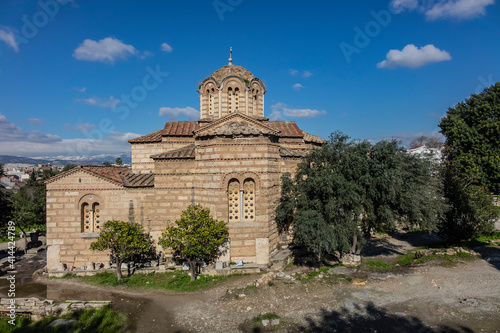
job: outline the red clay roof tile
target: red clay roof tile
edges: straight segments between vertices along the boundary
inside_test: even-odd
[[[195,158],[195,147],[194,143],[189,145],[182,148],[169,151],[159,154],[150,156],[152,157],[150,158],[157,159],[190,159]]]

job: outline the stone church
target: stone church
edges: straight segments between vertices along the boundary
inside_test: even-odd
[[[154,132],[131,140],[132,167],[79,166],[46,181],[47,195],[47,219],[48,271],[61,270],[63,265],[70,269],[78,269],[89,262],[104,263],[109,261],[109,256],[89,249],[90,243],[95,241],[103,224],[109,220],[121,220],[139,223],[157,240],[166,226],[173,223],[190,203],[209,208],[214,218],[227,222],[230,233],[229,251],[222,260],[266,264],[278,248],[278,229],[273,217],[276,202],[279,197],[281,176],[287,172],[293,173],[300,158],[308,151],[321,145],[324,140],[301,130],[294,121],[271,121],[264,116],[265,84],[244,67],[233,65],[230,57],[229,63],[216,71],[198,85],[200,104],[200,119],[196,121],[167,121],[163,128]]]

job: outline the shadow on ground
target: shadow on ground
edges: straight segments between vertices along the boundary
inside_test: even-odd
[[[490,264],[490,265],[498,270],[500,270],[500,247],[496,246],[480,246],[482,247],[477,247],[473,249],[480,254],[481,254],[482,258]]]
[[[308,325],[304,327],[300,327],[298,332],[312,332],[316,333],[331,332],[354,332],[358,333],[371,332],[401,333],[403,332],[436,333],[468,333],[473,331],[466,327],[459,327],[458,329],[442,326],[436,328],[432,328],[426,325],[417,317],[407,317],[402,314],[400,315],[390,314],[382,309],[376,307],[373,303],[369,303],[363,308],[355,304],[353,309],[349,310],[345,308],[339,312],[335,311],[322,310],[320,319],[316,321],[310,318],[306,318]]]
[[[362,248],[361,255],[364,256],[369,256],[390,255],[404,254],[404,246],[391,243],[390,239],[386,238],[380,238],[372,237],[367,240],[366,245]]]

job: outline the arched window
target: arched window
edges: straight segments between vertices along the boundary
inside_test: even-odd
[[[93,203],[92,205],[88,203],[83,203],[81,208],[82,220],[82,232],[88,233],[95,232],[99,232],[101,227],[100,210],[99,203]]]
[[[228,198],[229,222],[249,221],[255,221],[256,211],[255,201],[256,203],[255,181],[252,179],[246,179],[243,184],[243,189],[240,188],[240,181],[234,179],[229,182],[228,189]]]
[[[241,211],[240,188],[240,184],[238,180],[234,179],[229,182],[228,189],[228,194],[229,222],[236,222],[241,221]]]
[[[259,92],[258,90],[256,91],[255,92],[253,96],[253,112],[254,114],[258,114],[257,109],[257,108],[259,104]]]

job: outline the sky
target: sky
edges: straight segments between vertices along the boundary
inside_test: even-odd
[[[332,132],[340,131],[356,139],[378,140],[396,138],[406,145],[420,135],[439,136],[439,121],[451,107],[500,80],[500,12],[498,0],[388,0],[319,1],[201,0],[185,1],[1,0],[0,5],[0,154],[20,156],[72,156],[108,153],[131,153],[127,140],[159,130],[170,120],[197,120],[199,107],[198,83],[229,62],[229,47],[233,48],[233,64],[245,67],[266,84],[265,115],[272,120],[293,120],[305,131],[327,139]]]

